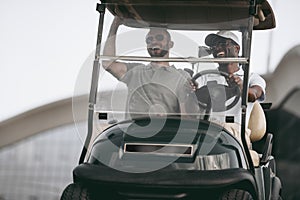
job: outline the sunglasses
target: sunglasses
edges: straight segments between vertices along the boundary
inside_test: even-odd
[[[154,36],[150,36],[146,38],[146,43],[149,44],[153,42],[153,41],[155,37],[155,40],[159,41],[163,41],[164,39],[164,35],[160,34],[158,34]]]
[[[211,46],[212,50],[216,50],[218,48],[226,48],[237,45],[229,40],[226,41],[218,42],[215,43],[215,45]]]

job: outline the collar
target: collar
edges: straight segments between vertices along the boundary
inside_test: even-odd
[[[171,72],[175,70],[173,69],[176,69],[174,65],[166,66],[160,66],[154,63],[151,63],[147,65],[147,69],[148,68],[154,69],[153,68],[155,69],[159,69],[169,71]]]

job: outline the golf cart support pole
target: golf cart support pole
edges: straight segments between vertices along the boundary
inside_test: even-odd
[[[249,60],[247,64],[243,64],[244,77],[242,95],[245,98],[242,98],[242,105],[241,103],[242,108],[241,121],[242,119],[241,128],[241,138],[244,149],[248,162],[249,167],[252,172],[254,173],[254,167],[251,155],[247,144],[245,131],[247,127],[246,126],[246,116],[248,97],[248,84],[250,60]],[[248,28],[242,30],[242,38],[243,52],[243,57],[247,57],[250,58],[251,37],[252,37],[253,17],[249,18]],[[245,46],[249,48],[244,48]]]
[[[98,87],[98,82],[100,66],[99,60],[100,58],[100,54],[102,37],[104,20],[105,9],[105,5],[103,4],[97,4],[97,6],[96,10],[100,13],[99,20],[97,38],[97,42],[95,56],[93,67],[91,85],[89,98],[88,119],[88,131],[84,144],[80,158],[79,163],[79,164],[83,163],[88,149],[92,134],[93,130],[93,125],[94,107],[96,103],[96,99]]]

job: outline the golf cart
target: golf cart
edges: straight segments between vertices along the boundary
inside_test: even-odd
[[[246,129],[250,128],[257,141],[266,133],[258,127],[264,118],[253,114],[254,119],[247,120],[248,102],[248,86],[251,42],[252,30],[274,29],[275,23],[273,12],[268,2],[264,0],[193,0],[189,1],[159,0],[104,0],[96,6],[100,14],[98,34],[89,101],[88,120],[88,132],[78,166],[73,171],[73,183],[66,187],[60,199],[103,199],[107,200],[138,199],[280,199],[281,184],[276,172],[274,157],[270,154],[272,146],[272,134],[267,134],[264,148],[257,152],[248,145]],[[153,104],[151,100],[153,93],[147,95],[146,88],[155,88],[159,94],[154,98],[168,100],[165,94],[177,96],[178,84],[177,80],[166,80],[165,86],[161,81],[154,78],[133,89],[127,88],[124,82],[116,80],[102,65],[108,61],[133,63],[165,62],[174,63],[177,69],[182,69],[180,73],[191,75],[191,83],[197,83],[201,78],[209,79],[207,83],[186,95],[197,102],[197,108],[186,102],[184,111],[172,112],[160,105]],[[205,36],[221,30],[233,31],[239,36],[241,49],[239,57],[214,58],[211,54],[211,49],[204,44]],[[168,29],[174,42],[174,47],[169,58],[149,57],[145,47],[145,37],[150,27]],[[117,55],[103,55],[102,40],[105,12],[107,12],[122,19],[120,34],[110,40],[117,40]],[[231,79],[228,73],[219,71],[217,67],[221,63],[239,63],[243,74],[243,90],[235,83],[221,84],[213,78]],[[144,101],[149,105],[141,107],[141,112],[133,106],[138,101]],[[165,73],[170,69],[166,67],[158,69]],[[231,127],[237,127],[237,134],[233,134]]]

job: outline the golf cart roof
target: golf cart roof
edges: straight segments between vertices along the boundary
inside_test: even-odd
[[[131,27],[164,27],[170,29],[193,30],[202,30],[200,29],[215,30],[226,29],[228,30],[239,29],[244,26],[248,26],[248,17],[254,17],[254,23],[253,30],[259,30],[270,29],[276,26],[274,14],[270,4],[265,0],[257,0],[255,5],[250,5],[251,0],[190,0],[186,1],[172,0],[103,0],[102,3],[104,3],[110,12],[114,15],[124,19],[124,25]]]

